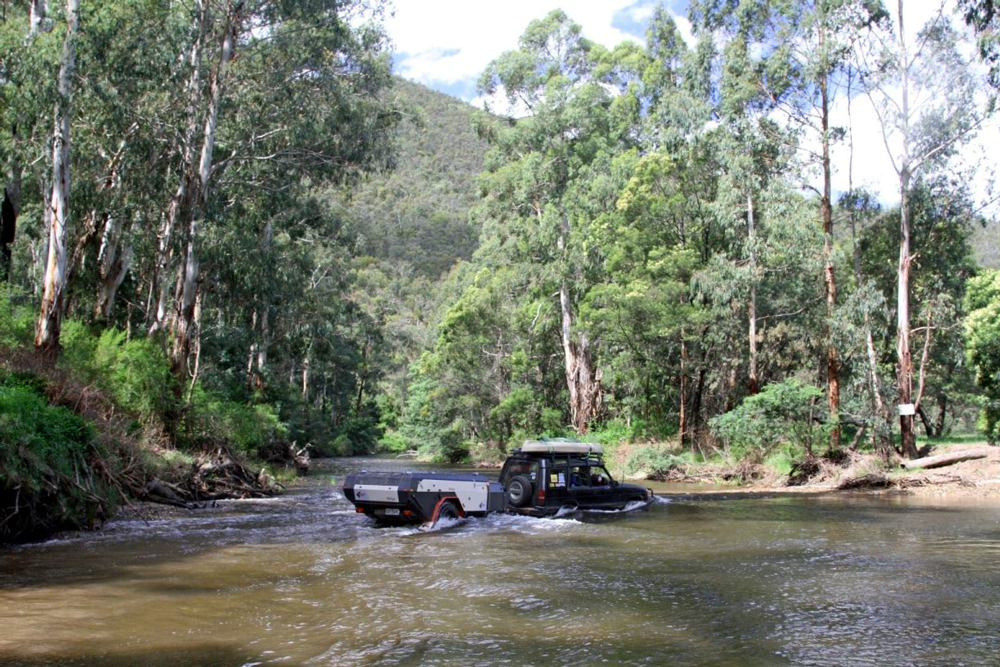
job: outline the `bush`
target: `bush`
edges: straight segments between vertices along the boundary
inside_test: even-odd
[[[276,407],[265,403],[249,405],[228,400],[196,386],[189,411],[184,420],[185,437],[192,443],[206,442],[229,445],[234,449],[247,454],[256,455],[268,445],[284,440],[287,432],[279,418]]]
[[[695,455],[691,452],[684,452],[672,451],[661,445],[649,445],[630,448],[624,463],[623,475],[630,477],[643,473],[650,476],[675,468],[682,468],[695,462]]]
[[[95,385],[111,397],[117,406],[125,410],[145,425],[152,423],[162,424],[175,399],[173,389],[175,380],[163,351],[156,343],[146,338],[128,339],[125,332],[114,329],[105,329],[97,335],[78,321],[68,320],[63,325],[61,343],[63,348],[61,362],[78,381]]]
[[[19,348],[29,347],[33,344],[34,330],[34,314],[30,309],[22,307],[15,307],[14,303],[23,298],[14,294],[7,284],[0,284],[0,347]]]
[[[389,432],[384,434],[378,442],[378,451],[391,454],[402,454],[409,450],[409,444],[406,438],[397,432]]]
[[[94,351],[94,364],[101,372],[102,381],[118,405],[130,411],[143,422],[162,419],[174,399],[173,386],[175,379],[170,372],[168,363],[162,350],[151,340],[144,338],[127,340],[124,332],[109,329],[102,332]]]
[[[735,409],[725,414],[714,417],[708,422],[713,434],[724,442],[729,456],[757,463],[763,462],[779,444],[785,443],[808,448],[826,433],[826,427],[814,423],[813,402],[824,395],[821,390],[794,379],[768,385],[758,394],[748,397]]]
[[[95,478],[90,465],[91,458],[102,454],[90,424],[66,408],[50,406],[39,388],[37,379],[5,374],[0,378],[0,505],[0,541],[30,539],[56,529],[85,527],[96,519],[96,515],[112,504],[113,495],[108,485]]]

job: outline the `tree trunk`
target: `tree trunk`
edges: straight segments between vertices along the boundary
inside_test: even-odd
[[[178,379],[182,379],[187,371],[187,364],[194,327],[194,306],[198,291],[199,261],[197,255],[198,232],[201,220],[202,209],[208,194],[208,185],[212,172],[213,154],[219,113],[229,66],[233,56],[235,41],[235,21],[237,8],[227,16],[217,66],[212,78],[210,90],[210,103],[205,118],[201,154],[197,172],[192,181],[192,186],[187,195],[192,206],[179,208],[187,214],[186,250],[179,278],[173,326],[174,347],[171,357],[171,367]]]
[[[591,419],[596,416],[600,408],[601,396],[600,374],[593,369],[589,342],[585,334],[579,334],[574,342],[571,331],[572,319],[568,289],[565,284],[560,289],[560,301],[562,312],[561,340],[564,352],[566,378],[570,396],[571,419],[574,430],[579,434],[586,433]]]
[[[267,362],[270,333],[269,321],[270,301],[269,295],[265,295],[262,299],[259,332],[259,340],[257,346],[257,373],[259,386],[263,387],[263,376]],[[262,248],[265,259],[270,267],[273,232],[273,222],[269,219],[265,227]]]
[[[935,422],[933,436],[938,437],[942,437],[946,418],[947,398],[947,394],[941,393],[937,396],[938,412]]]
[[[360,417],[363,404],[363,397],[369,372],[369,358],[371,346],[371,340],[368,336],[363,349],[362,360],[362,372],[357,376],[358,380],[358,389],[356,398],[355,413],[355,418]]]
[[[66,17],[67,25],[60,67],[53,135],[53,163],[51,193],[49,204],[45,212],[46,226],[49,241],[48,254],[43,282],[43,292],[40,312],[36,328],[35,347],[47,355],[57,354],[65,302],[67,262],[66,244],[70,183],[70,132],[72,88],[75,65],[75,50],[78,32],[78,0],[66,0]]]
[[[680,379],[679,431],[679,437],[682,445],[689,440],[686,408],[688,397],[687,356],[687,347],[684,338],[684,332],[682,326],[681,337],[681,356]]]
[[[934,468],[948,466],[959,462],[984,458],[988,457],[990,453],[990,448],[983,448],[972,450],[966,450],[921,458],[915,458],[908,461],[904,461],[899,464],[905,469],[924,468]]]
[[[839,365],[837,351],[833,344],[830,324],[835,314],[837,292],[834,267],[832,242],[833,234],[832,195],[829,130],[829,105],[827,79],[825,72],[820,78],[822,141],[822,167],[824,182],[821,210],[824,235],[824,277],[826,289],[827,321],[825,328],[825,335],[827,339],[826,362],[826,370],[828,389],[828,417],[830,426],[829,445],[831,450],[839,448],[841,443],[841,431],[839,421],[840,394],[839,389]],[[820,32],[821,46],[825,48],[826,37],[825,28],[821,26]]]
[[[933,437],[933,428],[928,416],[926,412],[922,406],[918,406],[917,410],[917,414],[920,418],[925,430],[925,435],[928,437]]]
[[[46,0],[30,0],[30,14],[29,18],[30,32],[32,34],[39,32],[42,28],[42,23],[47,15],[47,4]]]
[[[310,382],[310,357],[308,351],[303,360],[303,363],[301,375],[301,395],[304,404],[308,402]]]
[[[754,217],[754,211],[752,197],[748,195],[747,200],[748,222],[748,236],[750,271],[750,294],[748,310],[749,330],[749,348],[750,352],[749,363],[749,382],[748,391],[751,396],[758,393],[759,383],[757,372],[757,333],[756,300],[756,269],[754,244],[755,240]]]
[[[903,0],[898,0],[898,24],[903,66],[901,87],[902,105],[903,150],[899,172],[899,181],[901,200],[900,218],[901,222],[897,288],[897,374],[900,430],[902,453],[909,458],[916,458],[918,454],[915,444],[914,406],[912,402],[913,378],[912,359],[910,345],[910,330],[909,275],[911,261],[910,248],[910,214],[908,194],[911,176],[910,170],[909,103],[908,87],[909,62],[905,39],[903,16]]]
[[[187,123],[182,140],[182,153],[178,184],[158,233],[158,248],[150,286],[150,302],[147,314],[150,334],[167,327],[168,307],[168,281],[166,277],[170,270],[175,229],[186,216],[185,211],[192,209],[191,179],[196,153],[195,141],[199,124],[199,108],[201,103],[203,52],[208,31],[209,13],[209,1],[199,0],[193,28],[194,37],[190,53],[191,71],[188,82],[188,94]]]
[[[97,263],[98,269],[98,282],[95,300],[94,313],[95,321],[105,323],[110,321],[112,307],[115,297],[131,266],[133,255],[132,244],[122,243],[122,238],[127,232],[123,231],[114,216],[110,216],[106,219]]]

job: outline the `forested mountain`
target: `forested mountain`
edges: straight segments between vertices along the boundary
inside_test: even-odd
[[[348,212],[357,230],[357,254],[382,262],[402,275],[415,275],[435,282],[450,270],[458,259],[469,260],[478,244],[478,230],[470,223],[469,214],[477,199],[476,179],[482,168],[487,145],[474,131],[472,120],[475,109],[463,102],[415,83],[397,79],[394,85],[403,107],[403,117],[395,133],[397,155],[394,169],[373,176],[349,194]]]

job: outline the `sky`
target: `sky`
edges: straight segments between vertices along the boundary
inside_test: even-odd
[[[393,66],[395,74],[478,106],[483,104],[477,97],[477,80],[488,64],[504,52],[517,48],[518,39],[532,20],[543,18],[554,9],[563,9],[573,21],[580,24],[585,37],[610,48],[628,39],[644,44],[646,26],[656,7],[662,4],[673,16],[682,34],[692,45],[690,24],[686,18],[687,0],[511,0],[393,0],[394,11],[386,18],[386,26],[394,46]],[[883,141],[878,120],[870,103],[857,98],[851,106],[855,151],[850,174],[855,186],[865,186],[876,192],[885,205],[898,203],[898,182]],[[987,181],[996,155],[1000,154],[1000,128],[995,120],[980,133],[979,139],[965,150],[969,160],[988,159],[977,175],[981,182],[975,188],[983,200],[990,197]],[[914,31],[928,19],[939,4],[931,0],[920,0],[906,3],[905,26]],[[834,189],[840,191],[847,190],[847,146],[842,145],[834,149],[833,160],[840,168],[834,178]],[[835,124],[847,125],[847,106],[842,100],[834,108]]]
[[[505,51],[516,49],[518,39],[532,20],[543,18],[554,9],[563,9],[582,29],[585,37],[609,47],[630,39],[644,44],[647,21],[660,2],[655,0],[438,0],[394,0],[395,13],[385,22],[395,45],[395,74],[469,102],[476,98],[476,82],[486,66]],[[686,1],[663,3],[690,35],[685,14]]]

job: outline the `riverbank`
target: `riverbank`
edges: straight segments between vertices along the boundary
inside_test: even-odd
[[[818,493],[859,492],[877,494],[897,493],[929,498],[979,498],[1000,499],[1000,448],[984,444],[929,447],[924,453],[927,458],[946,454],[957,459],[973,457],[934,467],[905,469],[898,462],[889,470],[875,455],[854,453],[839,461],[817,459],[807,466],[798,466],[788,475],[779,475],[760,466],[754,469],[742,464],[728,470],[712,465],[687,467],[683,470],[672,470],[656,476],[659,481],[724,484],[718,491],[731,494],[790,493]]]

